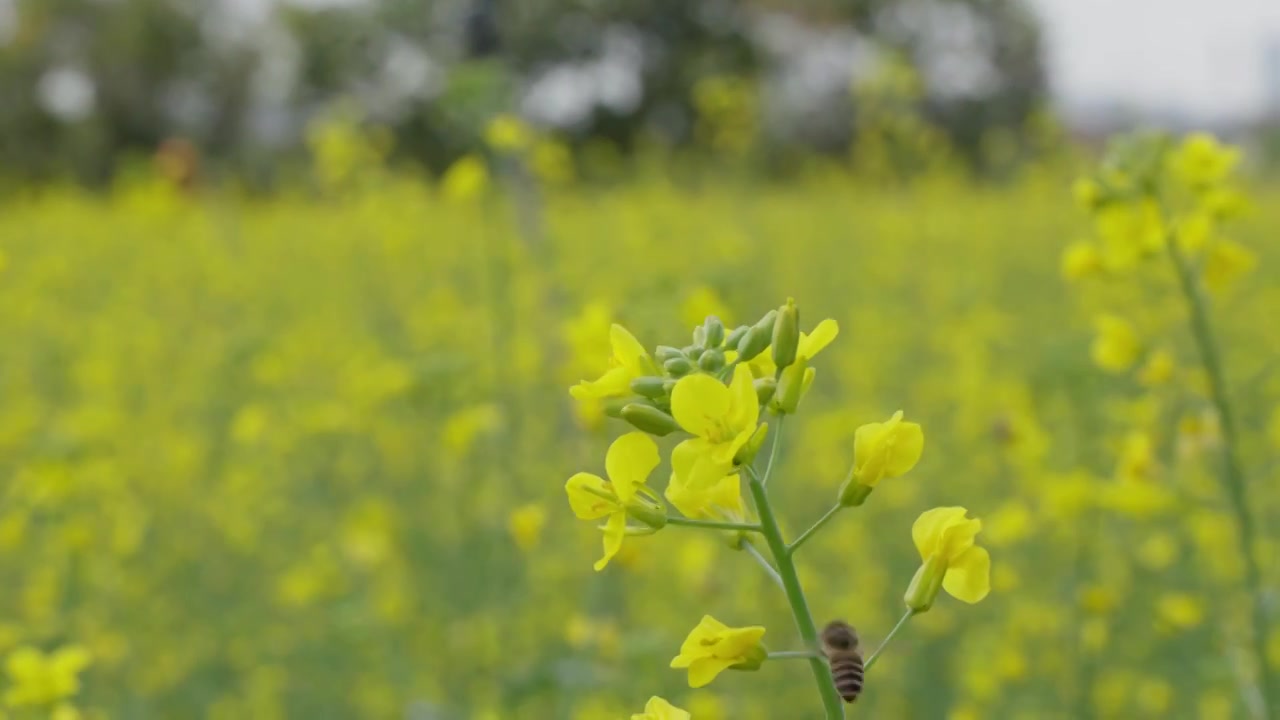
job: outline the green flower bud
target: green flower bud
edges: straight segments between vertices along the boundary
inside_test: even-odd
[[[728,334],[724,341],[723,346],[729,349],[736,349],[741,339],[751,328],[744,325],[736,328]]]
[[[723,324],[718,317],[711,315],[706,318],[704,325],[704,336],[706,348],[720,348],[724,342],[725,336],[725,330]]]
[[[807,358],[800,358],[781,371],[777,386],[777,390],[770,404],[771,409],[780,414],[794,414],[803,396],[806,384],[805,377],[808,370]]]
[[[767,648],[762,644],[757,644],[747,652],[745,659],[729,667],[728,669],[742,671],[758,671],[768,656]]]
[[[630,397],[622,397],[608,398],[603,401],[603,410],[606,416],[617,419],[622,419],[622,409],[627,405],[637,403],[647,404],[651,403],[647,399],[636,396]]]
[[[737,346],[740,362],[747,362],[759,355],[769,344],[771,340],[770,332],[765,331],[758,327],[753,327],[741,338]]]
[[[711,348],[704,352],[698,360],[698,364],[701,369],[707,372],[713,373],[724,367],[724,355],[718,348]]]
[[[641,431],[661,437],[680,429],[679,425],[672,416],[654,407],[637,403],[631,403],[621,408],[621,418]]]
[[[768,427],[767,423],[761,423],[746,444],[738,450],[733,459],[734,465],[747,465],[756,456],[763,446],[768,434]]]
[[[693,371],[694,367],[693,363],[687,358],[682,355],[664,361],[664,369],[671,377],[681,377],[688,374]]]
[[[668,394],[664,387],[666,382],[666,378],[655,376],[644,376],[633,379],[630,384],[630,389],[637,394],[654,399],[658,399],[663,397]]]
[[[663,381],[663,387],[664,395],[669,398],[676,385],[678,380],[674,378],[669,378]]]
[[[754,385],[759,403],[762,405],[767,405],[773,397],[777,389],[778,383],[773,377],[766,377],[754,380]]]
[[[689,359],[695,362],[699,360],[705,349],[704,347],[697,345],[690,345],[683,348],[682,353]]]
[[[904,596],[904,601],[907,607],[915,613],[922,613],[928,611],[932,606],[941,588],[946,571],[945,560],[939,555],[934,555],[921,566],[913,578]]]
[[[854,507],[863,505],[874,488],[870,486],[859,483],[851,473],[841,487],[838,493],[838,503],[845,507]]]
[[[779,309],[772,333],[772,352],[775,365],[780,370],[790,366],[796,359],[800,335],[798,310],[793,299],[789,298],[786,304]]]
[[[773,333],[776,320],[778,314],[778,310],[769,310],[753,327],[761,331],[767,336],[771,338]]]
[[[667,510],[665,505],[653,499],[638,494],[626,504],[627,515],[645,525],[650,530],[638,534],[646,534],[657,531],[665,526],[667,522]]]
[[[704,348],[710,346],[707,340],[706,330],[705,326],[698,326],[694,328],[692,336],[694,346],[698,348]]]
[[[655,357],[659,363],[664,363],[673,358],[684,357],[684,353],[678,348],[662,345],[655,348]]]

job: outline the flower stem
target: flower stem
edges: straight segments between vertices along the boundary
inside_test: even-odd
[[[788,545],[787,550],[788,555],[794,554],[796,550],[823,526],[833,518],[842,508],[841,504],[836,504],[831,508],[810,527],[801,534],[798,538]]]
[[[781,577],[777,571],[773,566],[760,552],[754,545],[747,541],[744,541],[743,546],[745,551],[757,560],[760,565],[777,585],[785,590],[785,586]]]
[[[777,416],[769,457],[764,476],[760,481],[762,485],[767,485],[768,480],[772,477],[774,467],[782,437],[783,423],[786,416],[782,414]]]
[[[777,566],[785,594],[790,605],[796,626],[805,646],[816,649],[818,642],[818,634],[793,562],[787,551],[787,547],[769,501],[764,480],[748,465],[747,470],[750,476],[750,487],[761,522],[762,532]],[[844,720],[843,702],[834,684],[828,667],[823,660],[815,656],[808,659],[811,671],[819,688],[827,720]]]
[[[915,613],[915,611],[908,609],[876,650],[866,661],[864,665],[864,670],[869,670],[874,664],[884,650],[899,631]]]
[[[1257,556],[1258,535],[1251,515],[1247,484],[1239,454],[1239,440],[1232,406],[1218,347],[1214,339],[1203,292],[1172,233],[1167,244],[1189,312],[1192,333],[1205,371],[1208,376],[1210,395],[1218,416],[1222,435],[1222,479],[1234,518],[1244,565],[1246,589],[1251,596],[1253,617],[1252,648],[1263,705],[1261,717],[1266,718],[1278,709],[1277,673],[1270,672],[1267,654],[1267,641],[1270,636],[1267,603]]]
[[[773,660],[800,659],[805,659],[820,658],[820,656],[816,651],[810,650],[800,650],[798,651],[776,651],[768,653],[768,659]]]
[[[704,520],[681,517],[667,517],[667,524],[708,529],[733,530],[761,533],[762,529],[759,524],[750,524],[725,521],[718,521]]]

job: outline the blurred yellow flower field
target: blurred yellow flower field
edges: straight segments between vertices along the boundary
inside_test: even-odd
[[[1098,281],[1168,235],[1160,210],[1138,200],[1091,213],[1073,197],[1074,176],[1088,168],[1053,164],[996,187],[937,171],[909,183],[816,166],[785,184],[710,173],[700,179],[652,170],[590,189],[551,180],[534,186],[509,156],[470,158],[435,185],[382,166],[376,138],[316,136],[317,172],[271,198],[244,197],[230,188],[192,192],[150,176],[122,182],[105,196],[68,188],[32,192],[0,204],[0,682],[8,718],[680,718],[671,705],[699,720],[821,717],[805,662],[769,662],[753,673],[724,672],[704,689],[668,665],[706,614],[729,628],[766,628],[771,651],[799,647],[785,596],[749,556],[715,533],[666,529],[650,536],[608,538],[581,520],[565,500],[565,479],[585,471],[581,484],[628,483],[604,470],[609,445],[629,427],[606,415],[598,398],[648,373],[640,353],[684,337],[710,313],[732,329],[794,297],[803,311],[799,358],[817,375],[789,423],[771,490],[784,532],[794,539],[839,498],[863,435],[873,461],[856,470],[875,490],[857,510],[839,514],[795,558],[818,626],[836,617],[855,625],[869,647],[886,638],[925,554],[952,561],[950,578],[989,553],[987,596],[954,580],[873,667],[850,718],[1248,718],[1256,704],[1254,613],[1231,500],[1218,479],[1223,433],[1171,269],[1126,283]],[[1183,219],[1180,242],[1203,248],[1211,330],[1221,346],[1258,542],[1259,582],[1274,599],[1280,576],[1280,187],[1244,187],[1251,201],[1229,225]],[[978,545],[912,539],[912,524],[929,507],[982,519]],[[753,438],[742,407],[712,420],[695,439],[728,460]],[[1216,181],[1235,162],[1200,148],[1183,153],[1175,166],[1191,182]],[[709,517],[742,500],[722,487],[669,498]],[[645,472],[656,499],[670,475],[675,438],[658,438],[662,464]],[[737,402],[744,386],[689,387],[689,403]],[[539,144],[516,127],[499,125],[495,146],[514,151]],[[626,523],[622,496],[581,516]],[[1261,645],[1280,674],[1280,619]]]

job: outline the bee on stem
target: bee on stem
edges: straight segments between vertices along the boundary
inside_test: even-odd
[[[829,623],[824,629],[821,635],[822,651],[828,662],[834,683],[842,698],[848,703],[854,702],[862,691],[864,676],[864,662],[859,649],[859,639],[855,629],[844,621],[837,620]]]

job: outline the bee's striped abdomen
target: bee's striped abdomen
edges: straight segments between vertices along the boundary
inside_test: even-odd
[[[842,698],[847,702],[852,703],[862,691],[864,675],[863,660],[857,652],[837,654],[829,658],[829,662],[834,683]]]

